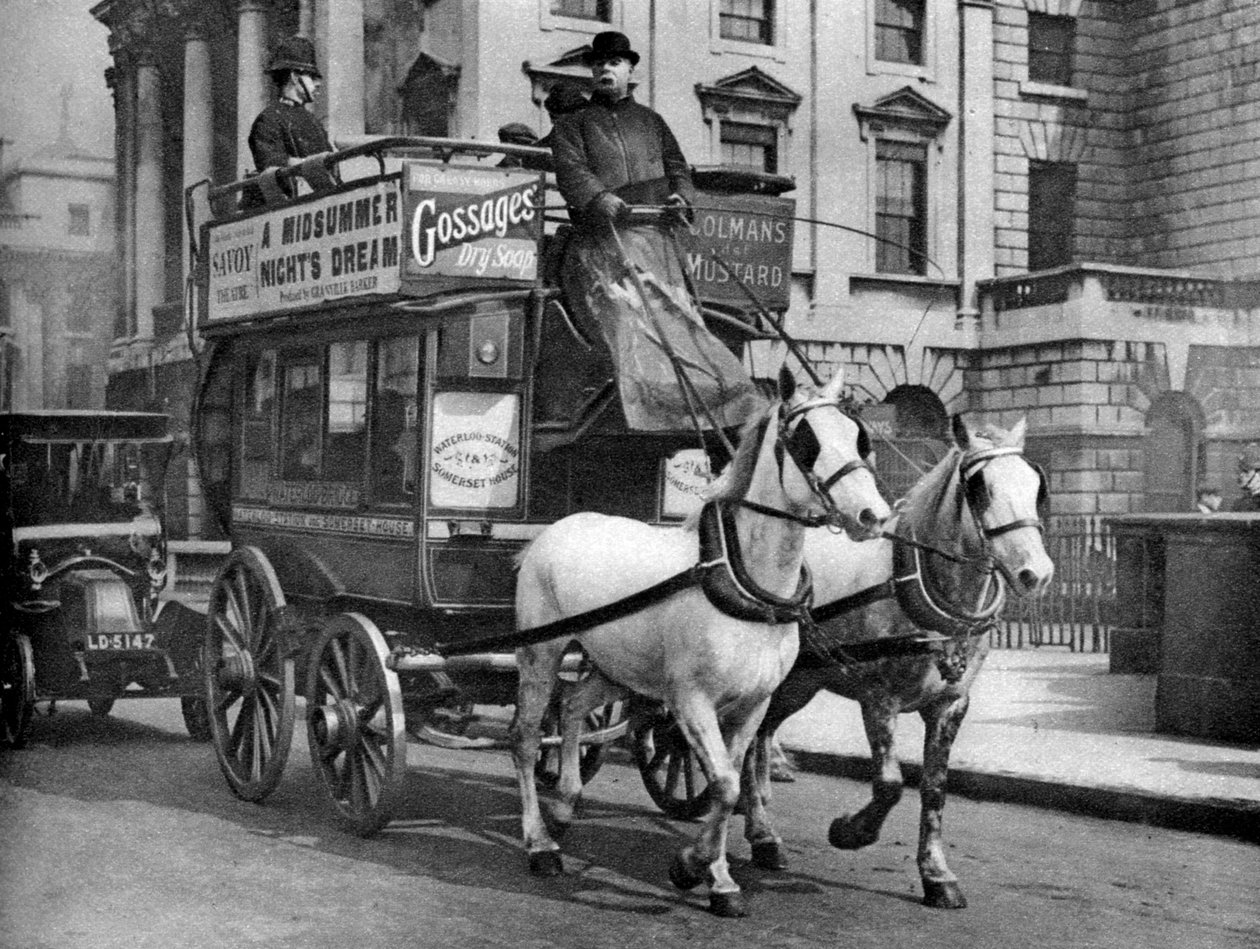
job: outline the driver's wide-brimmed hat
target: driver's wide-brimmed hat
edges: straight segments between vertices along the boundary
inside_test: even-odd
[[[632,49],[629,39],[622,33],[615,31],[606,31],[598,34],[593,38],[590,49],[583,54],[583,62],[589,66],[604,60],[621,57],[626,59],[633,65],[637,65],[640,59],[640,55]]]
[[[318,79],[323,78],[316,64],[314,46],[309,39],[299,36],[292,36],[282,41],[276,49],[265,71],[269,74],[292,71],[307,73]]]

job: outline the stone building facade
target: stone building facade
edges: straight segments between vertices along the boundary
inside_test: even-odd
[[[64,122],[59,140],[0,168],[0,410],[26,411],[43,409],[100,408],[106,403],[107,361],[111,343],[110,318],[115,307],[113,275],[114,164],[107,158],[87,153],[74,143]]]
[[[1260,242],[1260,171],[1256,158],[1260,6],[1234,0],[903,0],[677,0],[655,4],[594,0],[103,0],[92,11],[110,30],[118,140],[119,313],[111,359],[111,402],[185,410],[195,378],[183,322],[183,186],[199,180],[226,181],[249,169],[244,135],[270,93],[262,69],[275,42],[294,31],[313,37],[326,81],[319,112],[335,142],[370,134],[428,134],[494,141],[498,126],[517,120],[547,132],[542,100],[559,79],[587,80],[580,54],[598,30],[621,29],[642,53],[635,95],[665,115],[692,164],[749,166],[793,178],[797,214],[788,327],[823,364],[844,368],[850,391],[906,450],[924,461],[940,448],[951,412],[974,412],[1003,425],[1028,417],[1030,455],[1050,470],[1056,514],[1093,515],[1140,509],[1189,509],[1197,482],[1231,483],[1238,448],[1260,435],[1260,323],[1251,260]],[[882,456],[893,490],[909,476]],[[193,500],[187,529],[200,529]]]

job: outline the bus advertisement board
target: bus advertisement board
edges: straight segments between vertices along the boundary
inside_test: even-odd
[[[402,270],[404,283],[419,282],[435,277],[534,282],[538,271],[538,250],[543,220],[543,181],[540,173],[520,170],[435,165],[412,162],[404,165],[405,253]]]
[[[790,300],[795,202],[790,199],[760,195],[723,195],[699,193],[695,203],[695,219],[683,241],[688,271],[700,298],[706,302],[729,304],[745,310],[751,306],[748,296],[739,286],[740,281],[770,310],[786,310]]]
[[[209,228],[209,283],[206,322],[213,323],[309,307],[342,298],[398,292],[400,285],[400,250],[402,201],[397,177],[315,198]]]

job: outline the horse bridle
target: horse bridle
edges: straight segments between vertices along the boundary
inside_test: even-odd
[[[811,411],[828,406],[844,411],[839,400],[820,397],[815,397],[789,409],[784,405],[780,406],[775,451],[782,483],[784,456],[790,457],[806,481],[812,493],[825,509],[822,515],[800,515],[745,500],[739,502],[741,506],[769,516],[790,520],[809,527],[826,526],[839,531],[851,519],[839,510],[831,496],[830,489],[842,479],[856,471],[870,468],[862,456],[870,452],[862,450],[864,445],[869,446],[869,439],[859,420],[850,418],[859,428],[858,451],[860,457],[846,463],[826,478],[821,478],[812,470],[822,446],[806,417]],[[763,421],[760,436],[764,438],[764,431],[769,421],[768,415]]]
[[[959,466],[959,477],[962,484],[963,496],[981,534],[987,540],[1026,527],[1034,528],[1044,535],[1044,525],[1040,510],[1048,499],[1048,493],[1045,474],[1041,468],[1024,459],[1022,449],[1015,447],[997,447],[980,450],[969,456],[964,456]],[[1040,479],[1037,500],[1038,515],[1030,518],[1019,518],[994,527],[986,527],[983,519],[987,503],[987,488],[984,484],[981,470],[995,457],[1017,455],[1034,469]]]

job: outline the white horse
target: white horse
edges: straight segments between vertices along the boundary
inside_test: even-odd
[[[553,816],[561,834],[571,821],[581,790],[577,746],[583,720],[590,711],[633,692],[664,703],[677,718],[714,791],[700,835],[676,855],[669,878],[683,890],[710,882],[710,909],[721,916],[744,916],[742,897],[725,861],[727,822],[739,796],[739,769],[773,692],[797,659],[797,619],[808,598],[808,573],[803,570],[804,525],[825,519],[861,538],[873,537],[890,512],[858,452],[859,426],[842,412],[836,399],[842,381],[839,374],[819,393],[797,388],[785,371],[780,378],[780,397],[747,425],[734,460],[708,493],[709,527],[701,523],[699,535],[712,539],[721,511],[728,526],[710,563],[700,564],[702,544],[695,530],[653,527],[634,520],[591,513],[572,514],[546,529],[522,555],[516,594],[517,627],[523,632],[617,602],[700,565],[699,573],[731,586],[723,565],[730,562],[748,618],[734,618],[711,603],[712,587],[690,584],[621,618],[555,633],[559,637],[517,649],[520,684],[511,737],[521,796],[523,833],[531,871],[542,876],[564,872],[558,846],[543,823],[533,773],[540,743],[540,725],[556,684],[562,655],[574,640],[582,646],[594,670],[564,697],[561,707],[561,772]]]
[[[954,417],[955,448],[916,484],[884,530],[930,549],[888,539],[859,545],[824,531],[811,531],[805,556],[815,574],[815,617],[833,615],[803,637],[801,658],[776,693],[765,716],[754,753],[745,760],[743,809],[755,864],[768,870],[787,866],[766,809],[769,800],[768,745],[779,725],[823,689],[859,701],[873,759],[873,798],[858,814],[834,820],[828,838],[835,847],[852,850],[873,843],[887,814],[901,797],[903,781],[893,739],[899,713],[918,712],[926,724],[918,860],[926,905],[959,909],[967,903],[946,861],[941,828],[949,753],[969,703],[969,690],[988,651],[988,626],[1003,602],[1002,582],[1018,596],[1040,595],[1050,583],[1054,569],[1043,544],[1041,512],[1049,500],[1043,474],[1022,457],[1026,423],[1022,420],[1009,431],[992,426],[974,431]]]

